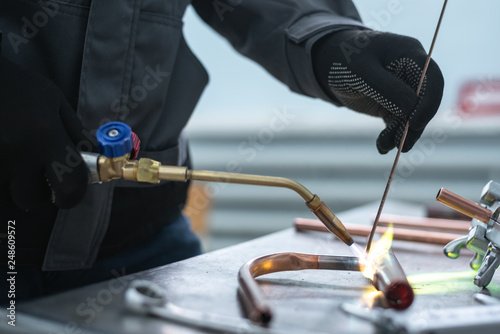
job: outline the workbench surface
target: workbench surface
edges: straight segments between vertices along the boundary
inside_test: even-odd
[[[153,317],[136,315],[124,308],[123,295],[126,288],[134,278],[153,281],[165,289],[170,302],[182,307],[240,318],[244,316],[237,295],[237,273],[242,264],[253,258],[273,253],[288,252],[353,256],[350,248],[339,241],[332,235],[319,232],[297,232],[291,228],[267,236],[176,263],[32,301],[19,304],[16,311],[16,328],[6,325],[5,316],[0,325],[0,332],[31,333],[198,333],[202,331],[157,319]],[[374,289],[360,272],[309,270],[278,273],[262,276],[258,280],[274,311],[274,318],[270,327],[296,333],[319,332],[344,333],[376,333],[376,328],[372,324],[347,315],[338,308],[344,302],[361,305],[373,294]],[[473,299],[473,294],[481,290],[472,283],[473,274],[468,263],[473,253],[464,249],[460,257],[454,260],[444,257],[441,246],[399,241],[394,241],[393,250],[413,285],[416,294],[414,304],[402,313],[410,313],[425,309],[438,309],[478,304]],[[377,205],[373,204],[338,215],[342,221],[352,223],[369,223],[377,209]],[[423,207],[395,202],[387,202],[384,213],[423,216]],[[500,274],[496,273],[488,289],[493,296],[500,297]],[[420,276],[428,273],[441,273],[433,276]],[[354,239],[362,244],[365,238]],[[455,273],[452,279],[446,273]]]

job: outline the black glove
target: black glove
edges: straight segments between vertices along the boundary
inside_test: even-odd
[[[18,66],[0,56],[0,148],[1,152],[0,169],[0,204],[5,205],[13,200],[22,209],[35,209],[51,200],[60,208],[70,208],[83,199],[88,184],[88,172],[75,146],[91,150],[93,145],[85,135],[80,121],[58,88],[47,78]]]
[[[368,30],[353,30],[335,32],[320,39],[314,46],[312,53],[315,74],[321,86],[334,100],[353,110],[383,118],[387,127],[381,132],[377,140],[378,151],[383,154],[398,146],[407,121],[409,121],[409,131],[402,152],[409,151],[421,135],[425,127],[437,111],[441,101],[444,83],[440,69],[434,61],[430,62],[419,97],[417,97],[416,92],[427,55],[420,42],[410,37]]]

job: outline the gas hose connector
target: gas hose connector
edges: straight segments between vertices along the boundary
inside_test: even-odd
[[[122,173],[123,179],[133,181],[149,183],[159,183],[159,173],[160,163],[154,160],[146,158],[140,158],[142,159],[132,161],[128,161],[122,168]]]
[[[127,124],[119,122],[110,122],[100,127],[96,134],[98,145],[99,154],[94,153],[82,152],[81,154],[90,171],[89,179],[91,183],[95,183],[108,182],[112,180],[121,179],[140,182],[153,183],[159,183],[159,171],[160,163],[151,159],[143,158],[134,161],[138,154],[140,145],[140,141],[138,137]]]

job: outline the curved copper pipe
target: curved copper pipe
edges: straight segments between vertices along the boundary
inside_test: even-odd
[[[255,278],[264,275],[277,272],[288,271],[321,269],[326,270],[361,271],[358,257],[315,255],[287,252],[268,255],[250,260],[241,267],[238,274],[239,290],[239,296],[248,317],[252,321],[264,325],[270,322],[272,318],[272,311],[263,294]],[[392,251],[388,250],[376,258],[372,264],[374,271],[374,277],[370,280],[376,289],[382,293],[391,307],[402,310],[410,306],[413,301],[413,291],[407,280],[403,270]]]
[[[313,255],[296,253],[278,253],[260,257],[249,261],[240,268],[238,276],[240,297],[246,310],[249,319],[257,323],[264,324],[268,323],[272,318],[272,311],[263,295],[255,278],[267,274],[284,271],[289,271],[314,269],[359,271],[359,261],[357,257]]]

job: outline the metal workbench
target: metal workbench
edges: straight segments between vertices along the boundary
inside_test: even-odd
[[[32,301],[19,304],[16,315],[16,327],[7,326],[4,319],[0,325],[0,333],[6,333],[15,329],[14,333],[198,333],[202,331],[150,317],[136,315],[124,308],[123,295],[126,287],[132,280],[140,278],[155,282],[166,290],[170,301],[182,307],[236,317],[244,317],[237,295],[237,273],[242,264],[255,257],[273,253],[290,251],[317,254],[352,255],[349,248],[329,234],[318,232],[297,232],[292,228],[257,239],[176,263]],[[338,307],[342,303],[360,304],[374,289],[360,272],[349,272],[311,270],[305,271],[276,273],[259,278],[262,288],[273,308],[275,315],[270,327],[298,333],[317,332],[346,333],[375,333],[376,329],[369,323],[344,314]],[[405,312],[409,313],[424,309],[438,309],[477,304],[472,296],[480,290],[472,282],[473,273],[469,269],[468,263],[472,253],[464,249],[460,258],[453,260],[444,257],[441,246],[395,241],[392,248],[413,284],[416,295],[413,305]],[[378,205],[373,204],[338,215],[344,222],[357,223],[369,223]],[[389,201],[384,212],[420,216],[424,213],[422,207]],[[497,273],[488,288],[493,296],[500,297],[500,274]],[[421,280],[415,275],[442,273]],[[443,273],[460,273],[451,279]],[[355,240],[363,243],[363,238]]]

